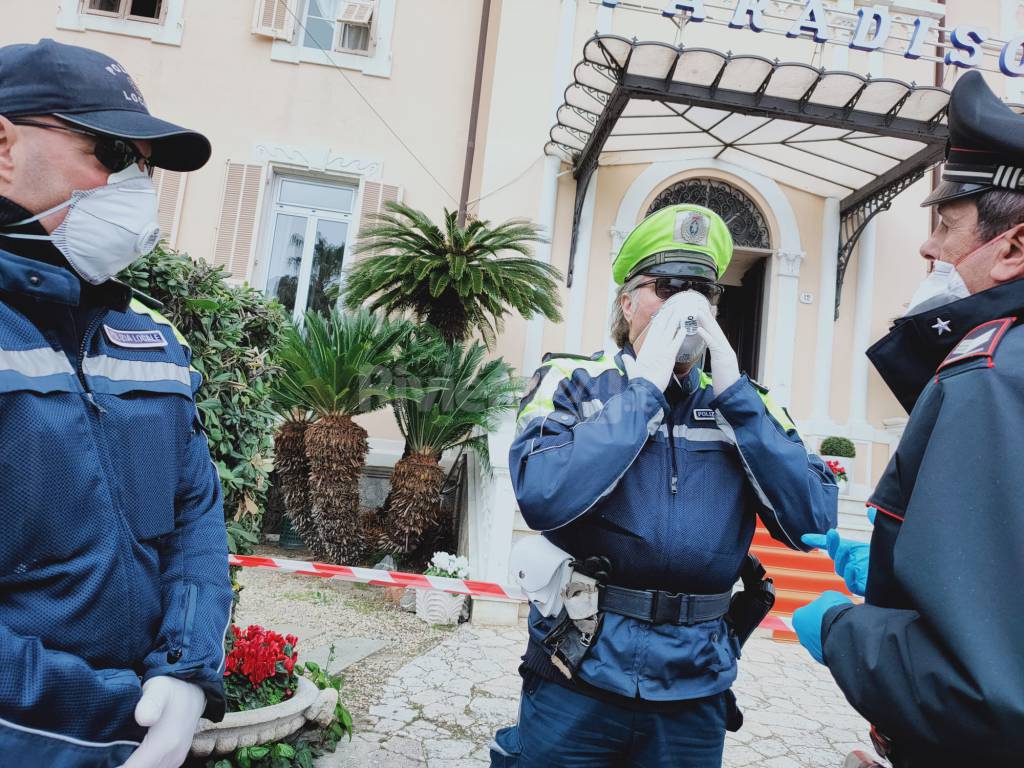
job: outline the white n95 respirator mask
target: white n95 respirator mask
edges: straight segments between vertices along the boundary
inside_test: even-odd
[[[108,184],[92,189],[73,192],[70,199],[41,213],[9,225],[18,226],[38,221],[65,208],[69,209],[64,219],[50,235],[11,233],[4,236],[18,239],[49,240],[65,257],[73,269],[87,282],[98,285],[108,280],[137,259],[151,252],[160,240],[157,194],[150,177],[135,164],[108,177]]]

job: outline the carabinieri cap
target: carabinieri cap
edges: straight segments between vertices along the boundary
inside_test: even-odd
[[[980,72],[974,70],[961,76],[951,91],[948,110],[949,139],[942,174],[943,181],[920,205],[927,206],[978,195],[994,189],[1024,191],[1024,115],[1017,114],[992,92]]]

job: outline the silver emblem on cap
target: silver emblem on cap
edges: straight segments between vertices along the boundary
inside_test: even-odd
[[[676,216],[673,239],[677,242],[707,247],[710,222],[708,216],[696,211],[681,211]]]

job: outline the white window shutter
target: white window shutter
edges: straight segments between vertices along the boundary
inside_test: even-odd
[[[236,163],[228,161],[225,188],[214,253],[214,265],[226,267],[232,280],[246,280],[255,240],[257,218],[263,175],[263,165]]]
[[[344,2],[336,19],[340,22],[368,26],[371,24],[374,8],[374,3],[370,2],[359,2],[353,1]]]
[[[155,167],[153,177],[153,184],[156,189],[158,198],[158,220],[161,232],[161,236],[172,248],[176,246],[180,216],[187,179],[187,174]]]
[[[263,36],[291,42],[294,36],[296,25],[296,15],[300,12],[301,0],[256,0],[254,10],[252,25],[252,33]]]
[[[402,202],[402,187],[377,182],[365,181],[363,185],[362,199],[360,206],[360,237],[366,228],[372,223],[370,219],[372,215],[386,211],[385,204],[389,202]]]

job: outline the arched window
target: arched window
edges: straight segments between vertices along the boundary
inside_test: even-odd
[[[771,249],[769,230],[763,215],[753,201],[739,189],[721,180],[708,178],[691,178],[672,185],[659,193],[647,211],[646,216],[666,206],[682,203],[698,204],[710,209],[722,217],[729,228],[736,248]]]

